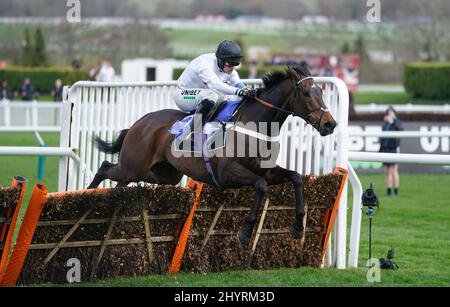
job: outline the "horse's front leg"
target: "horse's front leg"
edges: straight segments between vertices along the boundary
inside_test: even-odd
[[[240,185],[245,186],[253,185],[256,189],[256,195],[252,206],[250,212],[244,220],[244,225],[238,233],[238,238],[242,245],[248,245],[250,241],[257,218],[260,207],[267,190],[267,183],[265,179],[257,175],[237,162],[233,162],[226,167],[226,171],[219,172],[219,181],[220,185],[225,187],[228,186]]]
[[[302,238],[303,228],[304,207],[303,200],[303,195],[302,178],[300,174],[294,171],[288,170],[278,166],[269,170],[265,177],[269,185],[280,184],[286,182],[292,182],[294,186],[295,192],[295,223],[291,226],[290,230],[291,236],[297,239]]]

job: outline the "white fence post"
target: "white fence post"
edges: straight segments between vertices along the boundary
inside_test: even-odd
[[[337,131],[339,144],[336,159],[336,166],[348,169],[348,120],[349,94],[346,85],[341,79],[336,79],[333,85],[337,87],[339,98],[339,105],[338,124]],[[346,182],[342,193],[335,223],[335,227],[336,239],[335,243],[336,251],[335,255],[336,263],[336,267],[343,270],[346,266],[346,259],[347,209],[347,182]]]
[[[30,102],[31,110],[31,116],[32,126],[34,127],[38,127],[38,104],[36,100],[32,100],[34,101]]]
[[[349,182],[351,183],[353,191],[353,201],[351,226],[350,237],[350,242],[348,260],[348,268],[357,268],[358,266],[359,247],[360,241],[361,219],[362,215],[361,206],[361,199],[363,191],[362,185],[357,176],[356,173],[350,163],[348,164],[349,172]]]
[[[5,100],[2,100],[4,116],[4,124],[7,128],[8,127],[11,125],[11,116],[10,101],[7,99],[3,99]]]
[[[61,125],[60,140],[60,147],[70,147],[69,136],[70,136],[71,118],[72,105],[68,96],[68,88],[66,85],[63,89],[63,98],[62,109],[60,113],[60,121]],[[62,192],[67,190],[68,188],[69,164],[71,159],[67,157],[61,157],[59,161],[59,172],[58,187],[58,191]]]

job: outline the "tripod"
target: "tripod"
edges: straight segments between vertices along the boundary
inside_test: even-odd
[[[379,206],[379,202],[374,190],[372,181],[369,187],[362,196],[362,208],[361,208],[364,213],[369,216],[369,259],[373,258],[372,257],[372,217],[378,213]],[[368,208],[366,212],[364,208]]]
[[[372,219],[374,215],[373,212],[374,212],[373,207],[370,207],[369,205],[367,214],[369,217],[369,259],[371,259],[372,249]]]

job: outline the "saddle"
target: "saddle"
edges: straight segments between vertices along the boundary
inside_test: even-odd
[[[225,107],[225,104],[227,104],[227,101],[221,101],[223,102],[216,103],[207,116],[206,121],[207,122],[217,119],[216,117],[220,114],[218,113],[221,112],[223,107]]]
[[[208,152],[212,152],[224,148],[226,144],[226,124],[234,115],[241,104],[240,100],[235,101],[224,101],[215,105],[208,115],[207,122],[203,128],[203,133],[198,133],[192,138],[191,136],[192,132],[190,129],[191,122],[193,119],[193,114],[191,114],[182,119],[175,122],[169,130],[170,133],[175,135],[176,149],[180,151],[194,153],[202,153],[202,144],[206,143],[206,148]],[[190,140],[194,138],[194,146],[190,146]],[[204,136],[205,140],[202,139]]]

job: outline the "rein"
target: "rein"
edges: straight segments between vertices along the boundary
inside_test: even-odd
[[[283,108],[276,106],[261,99],[257,97],[254,97],[255,101],[268,108],[272,109],[285,113],[289,115],[294,115],[294,111],[289,111]],[[310,113],[317,111],[322,111],[322,113],[318,122],[314,123],[312,123],[309,119],[309,114],[306,118],[305,121],[313,126],[317,128],[316,126],[320,125],[323,115],[327,112],[329,112],[329,110],[322,107],[318,108],[318,109],[310,111]],[[313,79],[313,77],[309,76],[302,79],[295,83],[294,87],[295,87],[296,96],[298,96],[298,87],[302,82],[306,80]]]
[[[254,97],[255,101],[268,108],[277,110],[278,111],[289,114],[290,115],[294,115],[294,112],[286,110],[286,109],[278,107],[263,100],[257,97]]]

